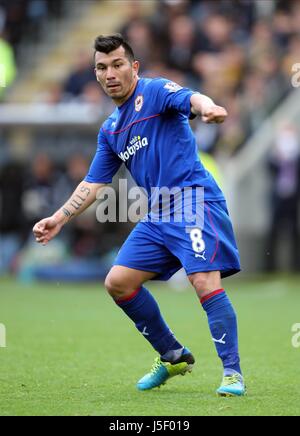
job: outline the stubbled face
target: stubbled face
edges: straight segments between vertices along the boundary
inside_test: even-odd
[[[122,46],[117,49],[107,54],[100,52],[96,52],[95,57],[95,72],[97,80],[100,84],[107,95],[113,99],[116,105],[121,105],[131,96],[135,88],[138,78],[139,63],[135,60],[132,64],[125,54],[125,50]]]

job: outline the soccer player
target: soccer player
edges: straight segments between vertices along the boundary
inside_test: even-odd
[[[150,279],[168,280],[182,266],[194,288],[206,313],[211,334],[224,369],[223,380],[217,392],[219,396],[240,396],[245,394],[245,387],[240,366],[236,315],[221,283],[222,278],[236,273],[240,270],[239,255],[223,194],[211,175],[204,168],[197,155],[196,141],[189,124],[189,117],[200,115],[205,123],[222,123],[227,116],[226,110],[213,102],[209,97],[182,87],[164,78],[147,79],[138,77],[139,62],[135,60],[132,49],[120,34],[109,36],[98,36],[95,41],[95,72],[97,80],[105,92],[116,104],[116,108],[101,127],[98,138],[98,148],[88,174],[65,205],[52,216],[37,223],[33,230],[37,242],[45,245],[59,233],[63,226],[90,206],[96,199],[97,192],[111,182],[123,161],[138,185],[146,190],[150,199],[153,192],[151,188],[176,187],[183,191],[188,187],[193,190],[201,187],[204,191],[203,212],[205,224],[200,227],[198,221],[193,228],[190,221],[166,222],[162,220],[143,219],[135,227],[122,247],[105,281],[105,287],[115,302],[135,324],[139,331],[158,353],[151,371],[137,383],[138,390],[147,390],[163,385],[170,377],[191,372],[195,361],[191,352],[174,335],[164,320],[156,300],[143,284]],[[170,208],[175,212],[175,201]],[[196,201],[192,195],[193,206]]]

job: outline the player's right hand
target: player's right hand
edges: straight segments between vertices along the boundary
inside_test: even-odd
[[[202,112],[202,121],[206,123],[223,123],[228,115],[228,114],[225,108],[217,105],[213,105]]]
[[[36,239],[36,242],[45,245],[47,245],[49,241],[53,239],[60,231],[62,227],[62,224],[58,222],[55,218],[51,217],[42,220],[36,224],[33,228],[33,233]]]

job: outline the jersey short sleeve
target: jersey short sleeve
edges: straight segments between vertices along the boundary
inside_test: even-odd
[[[87,175],[84,180],[89,183],[111,183],[114,175],[115,175],[122,163],[121,159],[114,153],[107,142],[105,135],[101,127],[98,137],[98,144],[97,151],[94,158]]]
[[[159,113],[163,113],[172,110],[179,112],[187,116],[190,116],[191,110],[191,105],[190,101],[191,97],[195,92],[187,88],[182,87],[176,83],[166,79],[161,78],[159,79],[153,80],[152,85],[153,89],[153,93],[155,97],[156,101],[156,105]]]

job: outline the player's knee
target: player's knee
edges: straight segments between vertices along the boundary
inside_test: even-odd
[[[211,273],[197,273],[190,276],[189,275],[189,280],[199,296],[203,296],[221,287],[221,283],[220,276],[219,274]]]
[[[126,293],[126,287],[121,279],[115,274],[111,274],[109,273],[106,278],[104,284],[106,289],[111,296],[115,299],[122,298]]]
[[[205,276],[201,276],[190,280],[194,288],[197,292],[206,292],[208,289],[209,284],[208,280]]]

